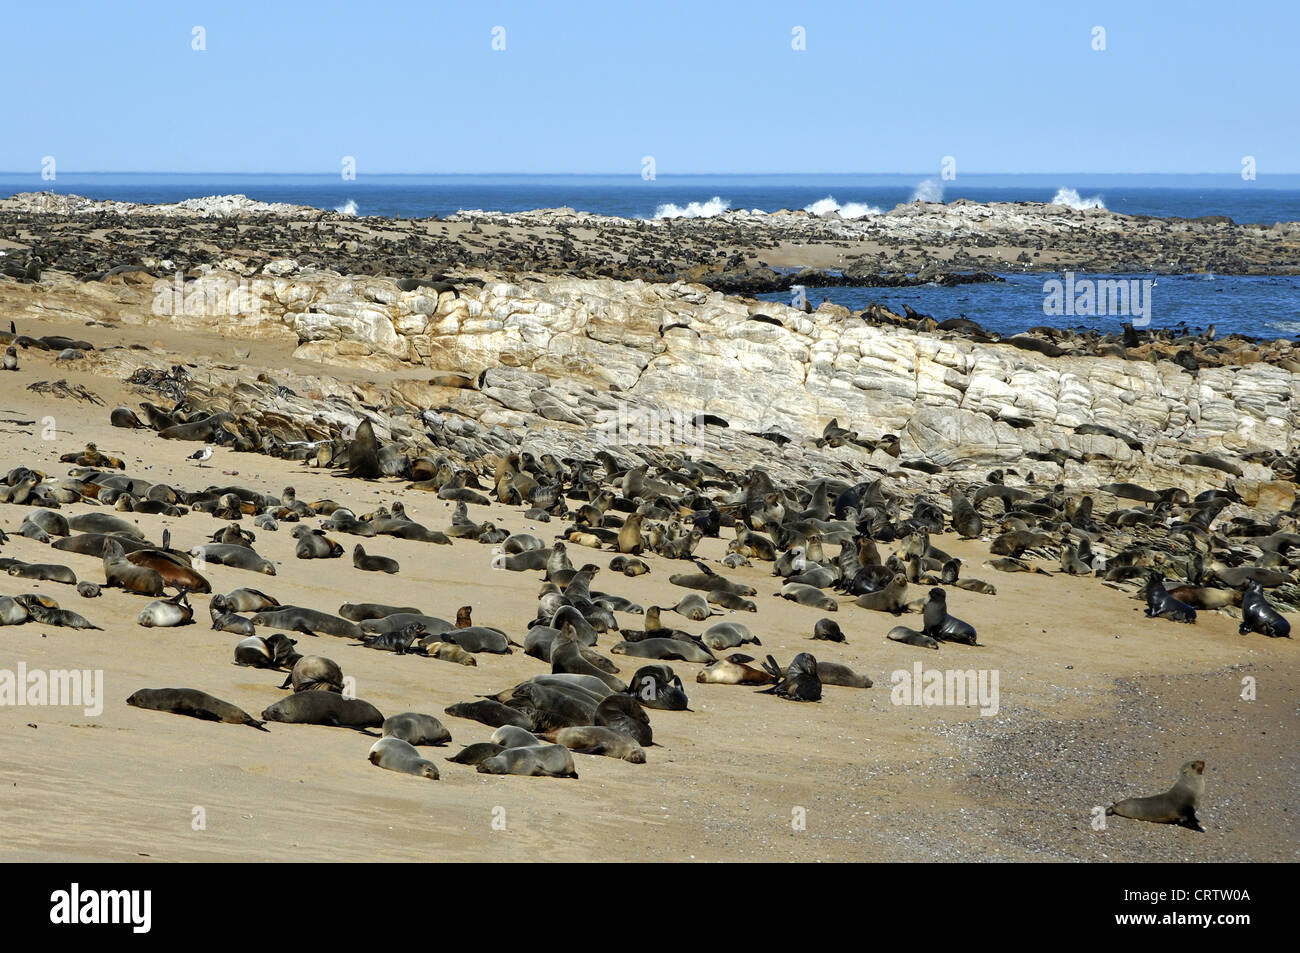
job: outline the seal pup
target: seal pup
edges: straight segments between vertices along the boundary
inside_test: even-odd
[[[399,570],[399,565],[397,561],[388,557],[367,554],[361,544],[356,544],[353,553],[353,559],[354,567],[365,571],[382,572],[395,575]]]
[[[811,638],[815,640],[822,640],[842,643],[847,641],[839,625],[833,620],[822,618],[816,623]]]
[[[455,643],[440,641],[425,644],[423,648],[428,657],[468,666],[477,666],[477,661],[474,656]]]
[[[976,630],[969,624],[949,614],[946,605],[946,592],[942,589],[937,587],[930,590],[928,599],[923,609],[923,633],[931,638],[971,645],[976,645]]]
[[[126,700],[129,706],[184,715],[204,720],[246,725],[265,731],[264,722],[256,719],[238,707],[201,691],[187,688],[166,688],[162,689],[142,689],[135,692]]]
[[[805,606],[813,607],[828,611],[838,611],[838,602],[817,587],[801,583],[786,583],[779,592],[773,594]]]
[[[423,758],[412,744],[398,737],[386,735],[375,742],[369,750],[368,759],[374,765],[389,770],[435,780],[439,779],[438,769],[434,763]]]
[[[887,639],[920,647],[939,649],[939,642],[930,636],[905,626],[894,626],[886,635]]]
[[[1242,621],[1239,627],[1239,634],[1247,634],[1253,631],[1269,637],[1290,637],[1290,624],[1269,602],[1264,594],[1262,585],[1256,580],[1247,581],[1242,597]]]
[[[1177,781],[1167,792],[1158,795],[1125,799],[1115,803],[1106,809],[1106,815],[1113,815],[1159,823],[1177,824],[1199,832],[1205,831],[1196,815],[1204,790],[1204,761],[1197,760],[1183,764]]]

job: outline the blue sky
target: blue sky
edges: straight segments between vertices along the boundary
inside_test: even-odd
[[[654,155],[657,173],[938,172],[942,156],[954,156],[958,172],[1240,172],[1242,156],[1254,155],[1260,175],[1300,171],[1300,124],[1295,96],[1300,3],[1120,2],[882,3],[696,2],[370,2],[77,3],[5,5],[0,54],[9,81],[0,140],[0,171],[34,171],[48,154],[61,171],[338,172],[343,155],[355,156],[357,173],[636,173],[644,155]],[[194,26],[206,31],[206,51],[191,49]],[[1106,50],[1093,50],[1093,27],[1105,27]],[[791,49],[796,25],[806,32],[806,50]],[[505,51],[491,48],[496,25],[505,28]]]

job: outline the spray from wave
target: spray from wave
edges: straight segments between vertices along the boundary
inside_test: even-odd
[[[354,216],[358,215],[358,207],[355,200],[349,199],[344,205],[336,207],[335,211],[345,215]]]
[[[717,216],[729,209],[729,202],[715,196],[704,203],[690,202],[684,207],[671,203],[660,205],[656,210],[654,218],[659,219],[686,218],[704,218]]]
[[[870,215],[883,214],[880,208],[860,203],[847,203],[841,206],[833,197],[829,196],[805,206],[804,210],[814,215],[824,215],[830,212],[837,212],[842,219],[858,219]]]
[[[909,202],[942,202],[944,190],[942,183],[933,179],[926,179],[917,186]]]
[[[1098,196],[1085,199],[1081,197],[1077,190],[1070,188],[1060,188],[1052,200],[1051,204],[1066,206],[1076,210],[1093,209],[1106,209],[1102,197]]]

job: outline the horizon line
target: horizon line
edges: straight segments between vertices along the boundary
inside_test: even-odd
[[[1214,176],[1229,178],[1239,178],[1240,171],[1153,172],[1113,171],[1109,172],[1067,171],[1027,172],[985,171],[965,172],[951,179],[942,179],[940,172],[893,172],[842,171],[834,172],[665,172],[648,181],[656,181],[660,178],[710,177],[847,176],[886,176],[939,178],[943,181],[959,181],[962,177],[991,176]],[[395,172],[381,171],[361,173],[354,179],[342,181],[358,182],[364,177],[392,176],[505,177],[593,177],[597,176],[643,178],[637,171],[553,172]],[[180,171],[156,170],[67,170],[62,175],[138,175],[331,177],[340,174],[336,171],[287,172],[281,171]],[[41,169],[29,170],[0,170],[0,176],[41,176]],[[1300,176],[1300,171],[1258,172],[1257,177]]]

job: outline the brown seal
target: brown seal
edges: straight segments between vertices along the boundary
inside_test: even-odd
[[[1160,823],[1176,824],[1201,832],[1205,831],[1196,815],[1204,789],[1204,761],[1189,761],[1181,766],[1179,780],[1167,792],[1158,795],[1124,799],[1106,808],[1106,814]]]

